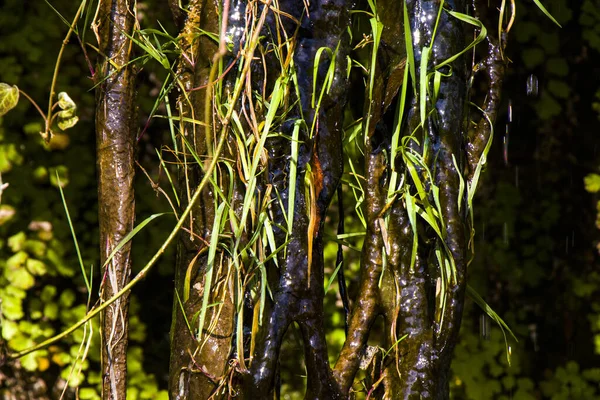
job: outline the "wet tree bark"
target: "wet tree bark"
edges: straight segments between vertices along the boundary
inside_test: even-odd
[[[295,201],[291,233],[275,228],[275,239],[279,246],[289,240],[286,251],[278,256],[278,267],[271,264],[267,274],[274,298],[268,304],[269,318],[264,318],[254,337],[256,343],[250,367],[244,376],[243,394],[246,399],[272,399],[277,389],[277,373],[281,343],[287,330],[292,323],[298,324],[303,340],[307,379],[306,399],[340,399],[340,393],[329,365],[324,327],[323,300],[323,283],[324,277],[322,229],[328,207],[341,179],[343,161],[341,144],[342,140],[343,111],[347,94],[344,60],[348,51],[348,38],[343,34],[349,22],[349,2],[342,0],[323,2],[311,2],[305,12],[303,1],[279,1],[280,10],[301,22],[297,25],[269,26],[273,42],[277,36],[294,37],[296,42],[293,57],[296,67],[299,97],[298,104],[290,113],[289,121],[306,121],[300,126],[291,123],[283,128],[283,134],[292,136],[293,128],[299,128],[298,138],[299,144],[295,193],[290,193],[290,141],[279,138],[267,141],[269,175],[265,177],[263,185],[273,187],[271,209],[275,226],[286,226],[285,215],[276,201],[278,192],[285,205],[293,194]],[[333,76],[334,86],[323,97],[319,105],[311,101],[311,94],[320,92],[329,66],[333,61],[336,66]],[[331,55],[321,58],[315,75],[314,65],[317,52],[321,48],[332,49]],[[311,133],[311,124],[316,129]],[[285,35],[277,30],[287,31]]]
[[[211,303],[222,302],[222,306],[209,309],[202,332],[205,336],[199,335],[197,323],[202,304],[208,255],[207,246],[211,239],[213,223],[215,216],[215,194],[212,188],[206,187],[192,210],[178,241],[175,282],[175,294],[171,332],[171,351],[169,385],[170,399],[206,399],[218,388],[228,365],[232,345],[234,313],[232,296],[224,295],[230,288],[232,278],[225,267],[227,263],[224,254],[219,254],[220,263],[215,264],[217,288],[212,288]],[[178,66],[178,81],[179,95],[177,106],[181,117],[200,122],[179,122],[180,133],[177,145],[176,155],[179,166],[179,187],[182,210],[188,205],[191,195],[203,177],[204,165],[199,164],[193,154],[192,150],[203,160],[209,161],[210,149],[214,127],[212,115],[207,121],[205,117],[206,94],[213,57],[219,45],[206,36],[197,35],[199,27],[209,32],[219,32],[218,2],[210,0],[194,0],[189,2],[189,9],[180,35],[183,55]],[[181,17],[178,6],[173,5],[174,17],[177,22]],[[228,186],[228,182],[221,180],[219,185],[225,190]],[[209,106],[212,113],[212,100],[209,95]],[[197,322],[190,331],[190,321]],[[215,328],[208,328],[216,320]]]
[[[235,0],[221,4],[211,0],[191,0],[180,37],[183,54],[178,69],[180,128],[181,138],[176,154],[180,169],[182,208],[203,176],[203,160],[210,159],[217,129],[222,124],[212,100],[210,72],[218,44],[206,36],[194,34],[199,28],[212,33],[219,30],[219,12],[225,3],[231,7],[228,16],[233,51],[224,64],[234,71],[242,65],[241,41],[248,40],[248,20],[267,12],[266,25],[259,28],[265,51],[255,58],[243,96],[235,102],[244,132],[252,136],[251,118],[256,122],[254,97],[257,92],[265,99],[273,88],[284,63],[295,62],[295,80],[288,80],[286,120],[265,142],[261,170],[255,187],[242,178],[235,134],[229,132],[223,158],[237,161],[238,175],[230,179],[215,175],[237,221],[242,217],[242,200],[250,190],[256,203],[267,203],[277,247],[286,247],[264,265],[270,291],[264,305],[264,318],[259,321],[258,302],[250,287],[256,276],[240,267],[233,274],[224,266],[231,262],[231,254],[219,249],[220,265],[214,264],[217,289],[205,287],[209,243],[217,214],[218,194],[206,187],[179,241],[171,345],[170,397],[176,399],[202,399],[227,394],[246,399],[264,399],[278,397],[278,367],[281,345],[289,325],[297,324],[302,335],[307,376],[306,399],[350,398],[360,364],[364,361],[370,332],[376,317],[383,317],[386,335],[381,347],[391,352],[372,358],[369,397],[379,399],[447,399],[450,362],[460,326],[466,285],[469,224],[467,204],[460,188],[463,178],[469,185],[491,134],[487,118],[467,130],[466,116],[469,75],[464,55],[438,70],[443,74],[435,97],[431,80],[422,80],[420,75],[435,72],[441,63],[465,49],[465,25],[448,11],[465,12],[465,0],[446,0],[442,11],[438,0],[406,0],[416,69],[411,81],[405,82],[406,54],[403,2],[380,0],[376,3],[383,30],[376,61],[373,88],[366,87],[363,121],[365,160],[365,213],[367,228],[363,247],[359,287],[348,322],[347,338],[334,368],[329,366],[323,321],[323,225],[328,206],[339,184],[343,170],[342,131],[344,111],[349,89],[344,62],[350,51],[347,31],[351,3],[344,0],[310,1],[286,0],[258,5]],[[408,151],[423,158],[425,166],[417,166],[417,174],[425,183],[427,194],[421,202],[439,202],[442,232],[438,235],[422,220],[412,223],[407,198],[418,196],[417,185],[401,155],[391,160],[392,121],[398,109],[398,96],[403,85],[408,85],[408,95],[400,137],[408,139]],[[497,40],[489,39],[489,51],[478,71],[488,71],[489,93],[483,109],[493,124],[498,106],[504,65]],[[203,293],[211,289],[211,302],[221,304],[209,311],[201,335],[187,324],[201,313]],[[334,58],[333,85],[317,107],[310,94],[319,92]],[[393,171],[407,178],[406,195],[391,194],[388,189]],[[225,72],[222,77],[226,94],[230,95],[235,79]],[[295,133],[298,138],[297,162],[291,159],[291,140]],[[442,253],[455,265],[452,275],[442,272],[449,266],[435,254]],[[255,215],[245,228],[248,235],[260,228]],[[292,221],[286,219],[290,197],[295,199]],[[176,21],[183,17],[175,1],[170,1]],[[420,68],[425,47],[430,49],[425,69]],[[317,53],[324,47],[333,51],[322,53],[318,67],[314,64]],[[293,186],[290,178],[292,166],[298,172]],[[236,274],[246,274],[240,281],[231,278]],[[235,229],[231,227],[223,235],[232,236]],[[188,142],[199,157],[192,156]],[[440,189],[435,200],[432,188]],[[428,81],[426,91],[419,86]]]
[[[135,100],[135,72],[130,64],[132,45],[126,34],[131,35],[135,21],[134,2],[123,0],[101,0],[95,23],[101,56],[97,77],[97,90],[96,129],[101,260],[104,264],[115,247],[134,227],[134,192],[133,188],[134,168],[135,120],[136,115]],[[126,293],[102,313],[102,399],[122,400],[126,398],[129,293]],[[103,271],[103,279],[101,283],[102,299],[108,299],[116,293],[129,281],[131,272],[130,243],[121,248],[107,264]]]

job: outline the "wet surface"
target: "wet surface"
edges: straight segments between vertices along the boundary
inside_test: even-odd
[[[210,239],[215,213],[215,201],[212,187],[207,185],[193,209],[181,232],[178,243],[175,278],[176,295],[173,304],[173,318],[171,330],[171,354],[169,380],[170,399],[207,399],[217,387],[228,366],[232,346],[235,307],[230,296],[224,297],[221,306],[210,308],[206,315],[200,341],[198,335],[198,315],[201,309],[207,260],[206,244]],[[179,92],[178,107],[180,114],[185,117],[203,120],[205,107],[206,89],[188,90],[207,86],[210,69],[210,61],[217,50],[215,42],[205,36],[197,37],[197,26],[203,26],[207,31],[218,32],[218,18],[213,1],[199,0],[190,2],[190,9],[182,29],[182,49],[186,56],[181,58],[178,71],[181,86],[189,92],[185,95]],[[181,207],[185,208],[191,195],[203,177],[202,168],[187,149],[184,140],[180,138],[178,159],[186,167],[179,170],[179,198],[183,200]],[[208,154],[212,138],[207,138],[205,129],[199,125],[181,123],[181,133],[201,157]],[[215,264],[213,281],[226,280],[226,270]],[[210,333],[206,330],[218,311],[219,323]],[[212,302],[220,301],[221,292],[214,290]],[[223,187],[227,187],[229,182],[224,182]],[[187,326],[191,323],[192,331]]]
[[[244,399],[272,398],[279,388],[278,365],[280,348],[288,326],[296,321],[302,335],[307,375],[306,399],[346,399],[360,365],[372,325],[378,316],[384,316],[386,336],[384,347],[393,349],[385,359],[373,357],[379,368],[373,372],[372,398],[446,398],[450,357],[460,325],[465,286],[467,239],[466,206],[459,211],[459,183],[463,163],[470,179],[489,136],[489,127],[484,120],[465,136],[463,122],[468,77],[464,57],[441,69],[444,74],[436,99],[428,95],[426,119],[420,128],[419,67],[416,78],[417,91],[409,90],[402,137],[416,130],[416,139],[408,145],[422,156],[432,174],[426,177],[424,168],[418,170],[429,192],[434,184],[439,188],[440,210],[444,217],[442,239],[420,222],[417,236],[412,231],[404,201],[400,196],[388,204],[388,188],[393,164],[396,172],[405,172],[400,158],[389,160],[393,119],[406,65],[402,2],[386,0],[376,2],[383,27],[371,100],[365,102],[365,163],[367,231],[363,247],[359,292],[348,320],[348,336],[333,371],[329,365],[323,322],[323,221],[342,174],[342,116],[347,97],[346,56],[350,51],[346,29],[352,2],[341,0],[309,2],[286,0],[279,2],[279,13],[269,12],[261,36],[261,54],[251,66],[252,82],[238,106],[246,121],[241,122],[250,133],[252,113],[265,105],[250,104],[254,92],[268,101],[282,67],[293,60],[298,85],[297,89],[286,75],[283,82],[291,89],[286,95],[286,118],[267,141],[256,186],[256,199],[266,194],[277,247],[287,242],[286,250],[278,253],[277,263],[265,263],[272,298],[267,296],[263,320],[257,323],[257,302],[250,292],[245,293],[244,330],[237,339],[233,333],[235,315],[233,303],[223,305],[220,329],[193,358],[185,351],[195,348],[196,337],[185,328],[185,319],[176,305],[172,332],[171,391],[172,398],[206,398],[232,358],[243,357],[233,384]],[[432,46],[426,73],[434,71],[436,66],[465,47],[462,22],[442,10],[434,41],[432,37],[440,3],[434,0],[407,1],[417,68],[425,46]],[[183,306],[188,320],[199,312],[206,255],[197,253],[203,247],[188,234],[181,233],[176,288],[181,294],[190,263],[194,286]],[[181,61],[180,72],[184,87],[199,87],[205,84],[216,45],[205,38],[182,46],[196,61],[194,65]],[[479,68],[488,77],[489,91],[484,109],[494,120],[504,68],[500,50],[491,40],[488,54]],[[227,38],[232,50],[225,63],[238,66],[235,55],[246,41],[247,3],[235,0],[230,5]],[[194,212],[188,228],[208,241],[215,212],[213,194],[207,188]],[[446,282],[446,306],[443,316],[438,308],[439,265],[433,254],[435,250],[447,251],[456,264],[456,274]],[[289,137],[299,128],[299,138],[293,228],[288,235],[287,206],[290,197],[291,149]],[[217,31],[215,9],[200,1],[195,1],[188,19],[187,28],[207,24],[209,31]],[[204,130],[187,126],[183,133],[192,140],[199,155],[209,151]],[[331,89],[317,106],[312,102],[313,92],[319,94],[334,54],[336,62]],[[204,111],[205,91],[196,91],[189,106],[179,103],[185,116]],[[247,182],[233,183],[232,206],[239,216]],[[181,175],[182,199],[187,197],[186,182],[198,182],[202,174],[199,166]],[[461,12],[466,7],[463,1],[446,1],[445,8]],[[231,349],[235,340],[244,344],[245,355],[237,354]],[[332,52],[322,51],[320,62],[313,77],[315,55],[324,46]],[[236,160],[235,141],[232,137],[227,156]],[[413,239],[418,241],[418,253],[412,266]],[[225,78],[225,91],[231,91],[235,82]],[[282,38],[291,39],[292,46],[283,45]],[[261,12],[265,6],[260,4],[253,13]],[[453,154],[461,171],[454,165]]]
[[[117,244],[133,229],[135,210],[133,185],[134,171],[134,148],[136,111],[135,106],[135,74],[131,65],[116,71],[104,58],[100,63],[98,78],[102,83],[97,87],[96,131],[98,174],[98,192],[101,252],[101,260],[103,264]],[[127,378],[128,310],[129,294],[124,294],[102,313],[103,335],[102,357],[103,361],[103,391],[105,399],[125,399]],[[106,55],[115,65],[126,66],[130,60],[129,41],[124,32],[132,32],[134,15],[125,2],[117,1],[107,1],[101,3],[98,13],[99,32],[101,53]],[[101,284],[102,299],[109,299],[129,281],[131,272],[130,243],[118,251],[102,273],[104,278]]]
[[[290,112],[288,122],[283,127],[283,133],[291,136],[295,118],[305,118],[299,133],[300,144],[298,158],[293,227],[285,255],[280,255],[277,268],[269,268],[269,280],[273,293],[273,302],[266,319],[256,334],[256,345],[251,366],[247,376],[244,394],[249,399],[269,398],[274,391],[280,345],[291,322],[297,322],[302,334],[307,375],[306,399],[334,399],[340,396],[329,366],[326,341],[323,325],[323,249],[321,229],[328,206],[336,192],[342,172],[342,119],[347,89],[344,65],[348,39],[342,40],[348,22],[349,2],[336,0],[323,2],[311,2],[306,16],[303,1],[280,1],[280,11],[287,13],[301,23],[299,27],[289,19],[280,25],[268,19],[270,31],[283,30],[290,38],[297,29],[295,51],[293,55],[300,97],[299,104]],[[289,197],[290,144],[288,139],[274,138],[267,141],[269,156],[269,182],[281,196],[283,204],[287,204]],[[319,94],[331,61],[331,54],[323,51],[317,71],[317,87],[313,88],[313,66],[316,53],[322,46],[336,51],[336,64],[331,91],[324,95],[320,105],[312,105],[313,90]],[[283,210],[274,201],[271,209],[275,224],[286,226]],[[278,244],[286,241],[286,232],[278,228],[275,233]]]

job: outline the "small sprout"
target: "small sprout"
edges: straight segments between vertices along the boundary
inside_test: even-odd
[[[66,92],[60,92],[58,96],[58,105],[62,111],[57,112],[58,125],[61,130],[66,130],[74,126],[78,122],[78,118],[76,115],[77,107],[74,101],[70,98]]]
[[[19,88],[15,85],[12,86],[5,83],[0,82],[0,118],[4,115],[18,104],[19,96]]]

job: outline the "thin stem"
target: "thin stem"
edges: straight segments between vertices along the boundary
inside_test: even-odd
[[[176,236],[183,225],[192,208],[210,179],[215,168],[227,137],[227,130],[235,107],[231,107],[227,114],[221,130],[221,135],[214,155],[210,164],[206,170],[204,176],[177,223],[165,241],[154,255],[137,275],[126,285],[118,292],[95,309],[91,311],[82,319],[66,330],[55,336],[46,340],[39,344],[27,349],[14,353],[8,355],[9,358],[14,359],[22,357],[33,352],[44,348],[69,335],[105,309],[129,290],[142,279],[156,262]],[[254,51],[258,43],[259,33],[266,19],[266,14],[264,11],[250,43],[250,50],[246,56],[246,63],[241,76],[246,76],[251,64],[254,55]],[[235,89],[232,103],[233,105],[241,93],[243,85],[243,80],[240,80]],[[268,0],[268,6],[272,0]]]
[[[19,93],[21,94],[33,105],[44,120],[47,126],[47,118],[37,103],[26,93],[23,90],[19,89]]]
[[[118,292],[99,306],[90,312],[82,319],[66,330],[55,336],[46,340],[39,344],[27,349],[8,355],[9,358],[14,359],[19,358],[38,350],[42,349],[67,336],[76,330],[105,309],[128,291],[144,277],[173,240],[177,235],[185,220],[210,178],[215,167],[219,159],[219,156],[225,142],[226,134],[226,125],[223,130],[214,156],[203,178],[183,213],[175,226],[165,241],[154,255],[137,275],[126,285]]]
[[[75,26],[81,14],[84,7],[85,1],[82,1],[79,7],[67,34],[65,38],[62,43],[57,59],[50,89],[50,93],[49,98],[47,115],[44,119],[46,123],[45,138],[48,142],[51,136],[50,125],[52,118],[51,119],[52,114],[53,102],[55,91],[56,82],[58,77],[58,73],[63,53],[67,43],[68,43],[71,35],[75,29]]]

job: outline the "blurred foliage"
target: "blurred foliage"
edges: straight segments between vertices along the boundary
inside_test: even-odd
[[[591,169],[598,171],[598,137],[596,131],[598,104],[598,66],[591,61],[598,58],[598,30],[600,19],[597,1],[569,2],[562,0],[548,0],[543,2],[564,28],[558,29],[532,8],[520,6],[507,49],[507,55],[512,62],[504,89],[505,112],[498,117],[496,128],[504,135],[494,145],[476,205],[476,253],[469,272],[469,280],[517,334],[520,342],[511,344],[511,365],[507,361],[502,333],[469,300],[466,305],[460,340],[453,363],[452,396],[457,399],[593,399],[600,398],[599,370],[600,354],[600,306],[597,301],[600,290],[600,276],[597,271],[598,257],[593,244],[598,242],[598,232],[594,230],[594,218],[600,229],[600,201],[597,218],[586,191],[600,191],[600,174],[588,174]]]

